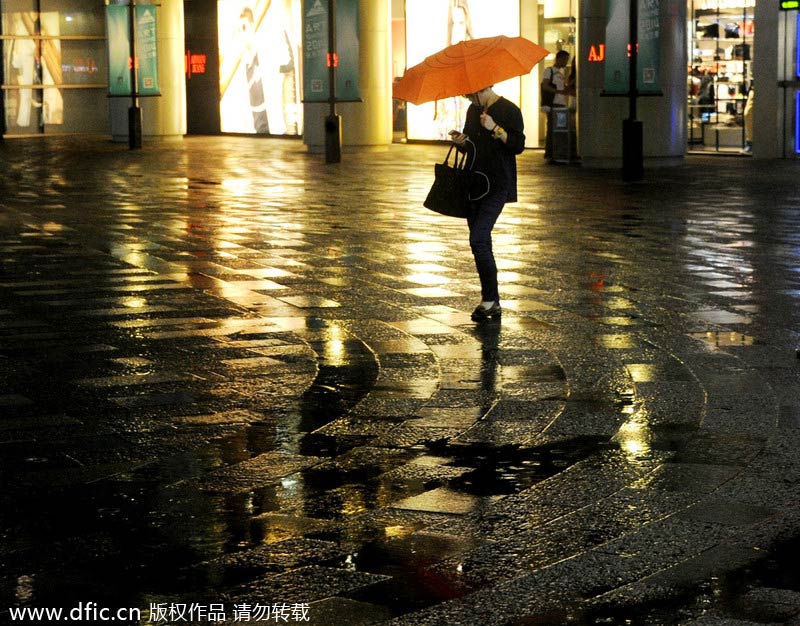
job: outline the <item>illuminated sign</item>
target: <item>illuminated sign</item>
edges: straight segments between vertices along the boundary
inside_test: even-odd
[[[134,62],[130,56],[130,16],[131,10],[129,5],[106,5],[106,19],[108,38],[109,72],[109,95],[114,96],[128,96],[132,94],[131,71]],[[158,74],[156,5],[135,5],[133,9],[135,22],[135,40],[137,55],[135,60],[137,80],[136,94],[142,96],[159,95]]]
[[[335,4],[335,38],[336,50],[331,57],[329,50],[328,34],[329,5],[328,0],[304,0],[303,44],[304,100],[308,102],[327,102],[330,97],[330,67],[336,67],[335,97],[337,101],[361,101],[359,78],[359,40],[358,35],[359,13],[358,2],[354,0],[338,0]]]
[[[426,57],[448,46],[465,40],[497,35],[516,36],[520,35],[519,0],[494,0],[490,2],[470,2],[447,0],[406,0],[406,39],[407,67],[411,67],[419,63]],[[463,128],[469,102],[461,96],[418,105],[408,104],[406,112],[408,138],[414,140],[447,140],[449,131]],[[516,78],[495,85],[493,90],[518,106],[520,102],[521,81]]]
[[[587,61],[592,62],[601,62],[605,60],[605,44],[599,44],[595,45],[590,45],[589,53],[587,57]]]
[[[604,88],[606,94],[621,95],[627,94],[629,87],[630,60],[631,52],[629,24],[630,0],[608,0],[606,31],[605,41]],[[658,0],[634,0],[638,3],[637,48],[637,66],[636,87],[639,94],[660,94],[659,79],[660,60],[659,56],[660,40],[660,4]]]
[[[795,93],[795,100],[796,98],[795,107],[795,153],[800,155],[800,91]]]
[[[800,8],[800,0],[780,0],[780,10],[792,10]]]
[[[205,74],[206,70],[207,58],[206,54],[193,53],[191,50],[187,50],[185,56],[185,71],[186,75],[189,79],[194,75]]]
[[[222,132],[279,135],[298,135],[302,133],[302,116],[300,68],[301,0],[288,0],[281,2],[266,0],[217,0],[219,55],[220,128]],[[193,55],[194,59],[189,59],[189,69],[195,74],[199,68],[205,69],[205,55]]]
[[[793,136],[794,142],[794,150],[795,154],[800,155],[800,89],[795,88],[794,97],[795,95],[794,128],[794,132]],[[800,80],[800,40],[798,40],[798,34],[800,34],[800,13],[796,17],[794,38],[795,40],[795,78]],[[785,0],[782,0],[781,7],[782,9],[785,2]]]

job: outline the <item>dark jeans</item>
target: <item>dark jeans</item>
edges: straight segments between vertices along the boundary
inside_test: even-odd
[[[507,197],[506,191],[496,191],[473,204],[473,212],[467,220],[470,232],[470,245],[474,258],[481,285],[482,301],[499,301],[497,274],[497,269],[493,253],[491,233],[495,223],[501,213]]]

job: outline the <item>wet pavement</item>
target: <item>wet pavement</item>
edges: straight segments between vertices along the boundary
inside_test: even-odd
[[[643,184],[622,184],[618,174],[544,165],[537,150],[520,156],[520,203],[507,206],[494,232],[504,310],[502,322],[475,326],[468,317],[480,296],[463,223],[421,208],[441,146],[395,145],[384,151],[344,152],[342,164],[327,165],[296,141],[192,137],[180,142],[146,145],[138,153],[103,140],[54,138],[0,144],[0,623],[12,623],[20,607],[80,609],[83,623],[103,623],[97,609],[140,609],[142,624],[272,623],[509,626],[576,624],[686,625],[800,624],[800,359],[800,162],[690,156],[682,168],[648,171]]]

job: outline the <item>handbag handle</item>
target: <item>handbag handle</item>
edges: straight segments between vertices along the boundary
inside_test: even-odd
[[[455,157],[453,167],[457,169],[467,170],[471,170],[473,169],[476,156],[476,148],[474,143],[470,139],[466,139],[466,143],[472,144],[472,158],[468,168],[465,167],[468,155],[468,151],[466,149],[463,153],[459,152]],[[456,145],[452,142],[444,161],[444,164],[450,167],[449,162],[451,154]]]

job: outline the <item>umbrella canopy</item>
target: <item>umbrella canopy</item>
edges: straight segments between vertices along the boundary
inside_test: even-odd
[[[408,69],[403,77],[394,85],[393,97],[416,104],[476,92],[496,83],[530,72],[534,65],[549,54],[546,49],[522,37],[497,36],[463,41],[448,47],[426,58],[420,63]]]

